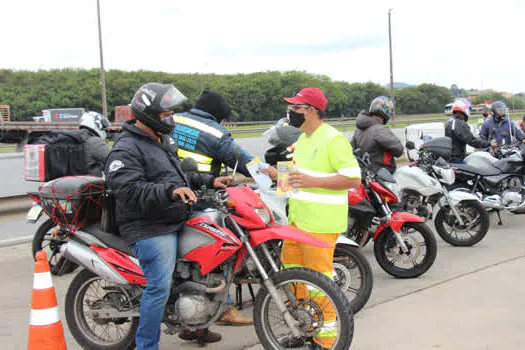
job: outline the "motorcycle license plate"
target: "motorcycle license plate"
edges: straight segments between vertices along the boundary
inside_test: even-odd
[[[41,206],[38,204],[34,204],[27,214],[27,221],[34,223],[34,222],[38,221],[38,220],[42,214],[43,210]]]

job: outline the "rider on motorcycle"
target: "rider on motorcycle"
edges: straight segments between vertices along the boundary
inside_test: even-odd
[[[379,96],[371,102],[368,112],[362,111],[358,116],[356,120],[356,130],[350,142],[354,150],[359,148],[370,155],[370,166],[372,171],[375,172],[382,168],[386,168],[390,173],[394,173],[396,169],[395,157],[400,157],[403,153],[404,148],[401,142],[390,129],[385,126],[388,122],[393,112],[393,104],[391,100],[384,96]]]
[[[480,132],[480,138],[488,141],[495,140],[498,146],[505,145],[510,145],[512,142],[514,137],[518,139],[519,141],[524,142],[525,136],[518,127],[517,127],[510,121],[506,117],[507,107],[504,101],[497,101],[492,104],[490,112],[491,112],[492,118],[487,120],[483,125]]]
[[[477,138],[473,135],[467,122],[470,114],[470,105],[464,100],[456,100],[453,105],[452,111],[453,115],[447,122],[445,126],[445,136],[452,138],[452,149],[450,163],[463,163],[463,160],[466,154],[466,146],[467,144],[475,148],[486,148],[491,146],[491,143],[482,139]]]
[[[196,196],[190,188],[199,188],[203,185],[210,187],[223,188],[230,177],[219,177],[215,178],[210,175],[184,174],[181,168],[181,163],[176,153],[176,144],[170,136],[172,127],[162,122],[160,118],[165,118],[173,114],[173,109],[180,106],[187,98],[171,84],[148,83],[138,89],[131,102],[132,113],[137,118],[124,122],[123,132],[115,144],[106,162],[107,186],[114,193],[116,204],[116,217],[119,233],[130,246],[137,257],[148,284],[141,296],[140,319],[136,337],[136,345],[139,350],[158,349],[161,325],[170,291],[177,253],[177,233],[188,218],[187,204],[181,201],[196,201]]]

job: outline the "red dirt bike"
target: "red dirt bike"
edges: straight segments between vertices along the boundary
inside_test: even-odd
[[[322,329],[336,329],[338,335],[333,349],[348,349],[353,338],[354,320],[347,298],[334,282],[322,274],[303,268],[282,269],[273,243],[283,240],[291,240],[320,247],[328,247],[326,243],[296,228],[276,225],[269,209],[248,186],[215,191],[197,191],[198,202],[214,206],[200,211],[194,211],[180,232],[176,267],[170,296],[165,311],[164,322],[167,327],[166,333],[174,334],[182,329],[192,330],[206,328],[213,324],[224,312],[230,287],[236,278],[257,279],[261,284],[255,301],[253,314],[257,336],[265,349],[281,349],[280,338],[289,335],[303,338],[305,345]],[[83,226],[74,233],[75,239],[62,244],[59,250],[66,258],[85,268],[73,278],[67,292],[65,306],[67,323],[72,334],[82,347],[92,349],[133,349],[138,325],[141,294],[146,282],[137,260],[128,246],[120,236],[101,231],[99,223]],[[296,287],[305,285],[310,290],[317,290],[327,296],[337,314],[336,323],[325,324],[321,306],[312,298],[296,298],[295,293]]]
[[[348,191],[349,213],[349,223],[346,235],[362,247],[368,243],[371,238],[374,242],[374,254],[378,263],[385,272],[397,278],[413,278],[422,275],[433,265],[437,254],[437,244],[434,235],[422,218],[413,214],[404,212],[392,212],[390,205],[399,202],[401,188],[391,174],[384,167],[376,173],[372,172],[369,167],[370,163],[368,154],[356,149],[355,154],[361,167],[364,171],[363,183],[359,188]]]

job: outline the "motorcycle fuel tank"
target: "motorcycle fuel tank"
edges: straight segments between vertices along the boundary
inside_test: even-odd
[[[403,191],[410,190],[415,191],[426,197],[442,192],[442,188],[438,180],[430,176],[425,172],[421,169],[417,167],[406,166],[397,169],[394,174],[394,177],[399,185],[400,185]]]

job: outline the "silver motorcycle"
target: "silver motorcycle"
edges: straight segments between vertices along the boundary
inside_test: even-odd
[[[444,159],[450,157],[451,141],[449,137],[442,137],[430,141],[422,145],[418,152],[418,160],[413,160],[409,155],[412,165],[400,168],[394,173],[394,177],[402,189],[402,198],[399,210],[410,212],[414,213],[428,220],[432,220],[434,208],[440,206],[434,219],[434,224],[437,232],[443,240],[454,246],[471,246],[476,244],[484,238],[488,231],[490,224],[489,214],[483,206],[476,195],[462,191],[453,190],[449,192],[445,186],[451,186],[455,181],[455,172]],[[408,155],[415,147],[412,142],[407,142]]]

